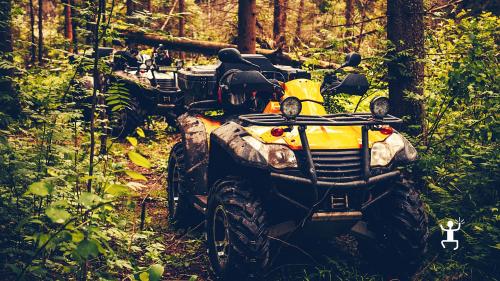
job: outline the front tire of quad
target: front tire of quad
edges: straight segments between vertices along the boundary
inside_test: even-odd
[[[423,257],[427,250],[428,228],[428,219],[418,192],[415,189],[410,181],[403,180],[394,183],[393,190],[386,200],[378,206],[374,207],[373,213],[368,213],[367,217],[369,229],[376,234],[376,242],[363,241],[360,245],[366,257],[375,265],[384,271],[391,274],[397,274],[403,277],[411,276],[420,267]]]
[[[235,177],[226,177],[225,179],[217,181],[209,192],[208,207],[206,217],[207,243],[209,259],[213,270],[218,280],[263,280],[265,271],[269,263],[269,255],[268,218],[259,197],[249,188],[247,182]]]
[[[184,185],[185,168],[184,163],[184,144],[181,142],[175,144],[172,148],[170,155],[167,169],[168,173],[167,178],[167,195],[168,213],[169,221],[177,227],[183,228],[192,226],[196,223],[196,219],[199,215],[190,203],[188,199],[188,192]]]

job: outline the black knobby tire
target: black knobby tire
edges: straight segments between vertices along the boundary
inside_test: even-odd
[[[111,123],[112,135],[121,139],[133,133],[135,129],[141,126],[145,123],[147,117],[147,113],[142,107],[140,103],[136,97],[131,97],[128,106],[122,110],[118,112],[112,112]]]
[[[188,227],[194,224],[199,215],[191,204],[188,198],[189,195],[184,185],[185,183],[184,178],[185,174],[184,155],[184,144],[180,142],[174,145],[171,151],[167,169],[168,173],[167,178],[167,200],[169,221],[177,227]]]
[[[207,228],[207,243],[209,259],[216,277],[220,280],[262,280],[266,269],[270,261],[269,256],[268,218],[261,201],[255,192],[250,189],[247,182],[235,177],[228,177],[216,182],[210,191],[208,201],[208,207],[206,216]],[[220,246],[225,243],[220,240],[227,241],[226,247]],[[225,220],[220,218],[225,216]]]
[[[368,223],[370,230],[374,231],[377,237],[377,244],[368,246],[364,243],[366,253],[382,270],[387,271],[405,276],[413,274],[419,267],[427,250],[428,228],[428,219],[418,192],[414,189],[411,182],[404,180],[395,183],[391,193],[372,215],[368,215]]]

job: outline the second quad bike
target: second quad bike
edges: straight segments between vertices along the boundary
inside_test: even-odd
[[[398,167],[416,160],[416,150],[393,126],[403,121],[388,114],[388,98],[378,97],[371,101],[371,113],[350,113],[328,114],[323,105],[324,100],[320,88],[327,94],[334,93],[365,94],[369,86],[366,77],[361,74],[349,74],[341,80],[334,74],[325,79],[323,86],[304,77],[304,73],[272,65],[265,57],[258,55],[242,55],[235,49],[223,49],[218,54],[220,62],[214,74],[215,86],[206,99],[193,101],[186,112],[176,119],[183,139],[172,148],[168,165],[168,200],[169,218],[174,225],[189,226],[202,213],[205,217],[208,253],[214,274],[222,280],[261,280],[270,266],[273,238],[287,239],[290,234],[309,228],[321,227],[322,231],[337,233],[353,232],[361,237],[363,250],[402,273],[410,273],[418,267],[426,248],[428,232],[427,217],[418,193],[409,181],[404,180]],[[358,54],[350,54],[343,66],[356,67],[362,60]]]

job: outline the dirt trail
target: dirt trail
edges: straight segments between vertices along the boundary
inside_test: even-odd
[[[154,141],[139,145],[140,151],[151,160],[154,168],[147,170],[130,163],[128,167],[141,173],[149,179],[139,185],[139,191],[138,204],[145,198],[151,199],[146,205],[146,211],[145,229],[153,230],[165,248],[162,258],[165,266],[163,280],[211,280],[209,272],[209,264],[203,236],[203,225],[199,225],[195,230],[175,230],[168,222],[168,214],[166,198],[166,167],[171,147],[179,140],[179,136],[171,134],[163,134],[156,136]],[[359,269],[365,267],[360,263],[355,240],[349,236],[343,236],[339,238],[330,237],[318,244],[318,239],[307,237],[298,237],[292,246],[285,246],[279,251],[279,255],[271,257],[275,262],[268,277],[269,280],[335,280],[339,278],[346,280],[357,280],[360,274],[367,280],[381,280],[368,270]],[[141,209],[139,205],[136,210],[136,217],[140,217]]]
[[[146,156],[153,164],[152,169],[145,169],[137,166],[132,163],[128,163],[128,168],[139,172],[145,176],[148,180],[136,184],[137,194],[137,207],[135,211],[135,216],[140,219],[141,213],[141,204],[146,198],[146,214],[144,224],[144,229],[156,232],[155,239],[161,243],[165,249],[161,256],[165,269],[162,280],[168,281],[181,280],[192,280],[201,281],[210,280],[209,265],[203,238],[203,225],[199,225],[196,229],[180,230],[173,228],[168,221],[168,213],[166,197],[166,166],[171,147],[180,138],[176,135],[169,134],[165,135],[161,134],[154,141],[142,143],[138,147],[142,154]],[[127,149],[128,144],[124,143],[124,148]]]

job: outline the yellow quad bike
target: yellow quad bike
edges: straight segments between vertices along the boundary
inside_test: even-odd
[[[371,103],[371,113],[354,113],[326,114],[319,83],[306,79],[295,79],[285,83],[268,77],[257,63],[256,55],[242,55],[235,49],[224,49],[219,52],[220,65],[217,70],[217,85],[213,100],[193,102],[177,120],[183,139],[173,147],[168,164],[168,203],[170,220],[177,225],[186,226],[193,224],[201,211],[205,216],[208,255],[215,275],[222,280],[263,280],[266,270],[270,267],[271,243],[276,238],[285,239],[295,232],[314,228],[319,233],[343,233],[349,231],[359,236],[366,251],[402,273],[416,270],[426,248],[428,232],[427,217],[417,192],[409,181],[403,180],[397,167],[416,160],[416,151],[404,137],[390,126],[402,121],[388,114],[388,99],[376,98]],[[367,78],[360,74],[349,74],[343,81],[334,80],[323,88],[339,93],[364,94],[368,88]],[[359,55],[351,54],[343,66],[357,66],[361,59]],[[225,113],[213,118],[204,113],[217,109]]]

